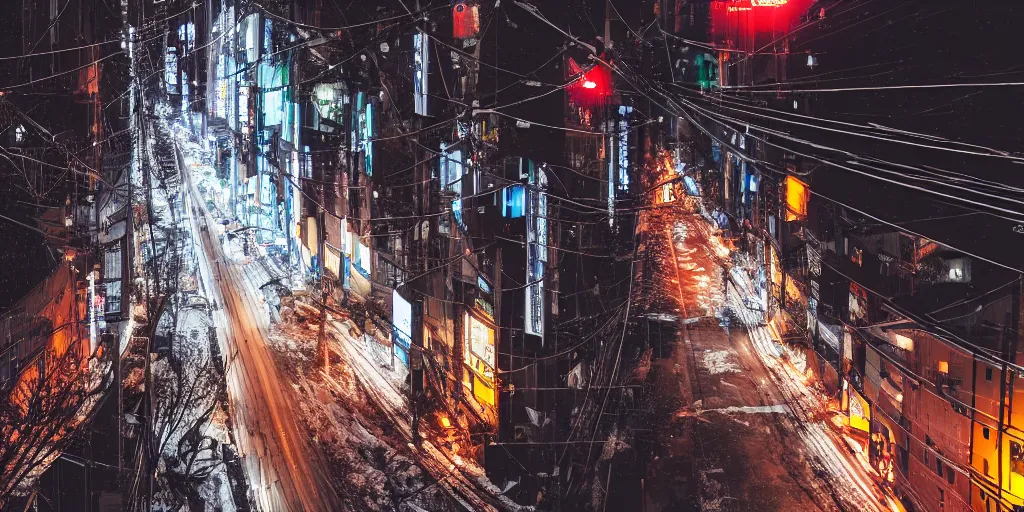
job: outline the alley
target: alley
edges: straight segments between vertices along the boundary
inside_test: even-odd
[[[726,282],[723,264],[730,254],[700,215],[675,209],[654,214],[652,233],[659,233],[665,248],[660,268],[666,296],[671,296],[679,305],[680,333],[669,354],[656,364],[653,377],[659,404],[658,450],[648,472],[647,497],[648,510],[837,510],[878,511],[889,510],[888,501],[872,483],[866,465],[848,451],[828,425],[823,402],[806,376],[784,360],[757,310],[760,301],[742,270],[733,268]]]

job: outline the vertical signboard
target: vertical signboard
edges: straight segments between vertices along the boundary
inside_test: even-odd
[[[393,310],[392,314],[393,330],[393,349],[397,358],[407,365],[409,361],[408,356],[409,347],[411,346],[413,325],[412,318],[412,305],[402,297],[397,291],[393,291]]]
[[[429,62],[429,40],[427,34],[418,31],[413,37],[414,45],[414,110],[417,115],[426,116],[427,112],[428,78]]]
[[[527,167],[529,177],[527,219],[527,263],[525,313],[525,333],[533,335],[543,337],[544,331],[544,274],[547,257],[547,217],[546,176],[542,168],[534,167],[533,162],[522,158],[519,165]]]

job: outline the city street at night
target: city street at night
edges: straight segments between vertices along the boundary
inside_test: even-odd
[[[0,512],[789,512],[1024,512],[1024,157],[1019,102],[1024,70],[1016,51],[1024,5],[914,0],[331,0],[21,0],[7,9],[0,47],[0,471]]]

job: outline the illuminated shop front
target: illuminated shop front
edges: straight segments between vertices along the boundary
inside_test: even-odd
[[[870,405],[867,401],[856,389],[849,385],[848,381],[844,380],[843,384],[844,388],[844,398],[848,403],[848,416],[849,426],[853,429],[865,432],[870,432],[871,416],[871,412]]]
[[[476,400],[482,404],[494,406],[496,402],[496,383],[494,370],[496,364],[495,329],[489,322],[482,320],[467,312],[464,316],[465,339],[467,350],[466,363],[470,371],[464,374],[464,383],[472,392]]]

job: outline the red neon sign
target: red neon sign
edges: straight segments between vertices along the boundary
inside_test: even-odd
[[[787,4],[789,0],[742,0],[727,6],[727,12],[731,13],[736,12],[752,11],[756,7],[779,7]]]

